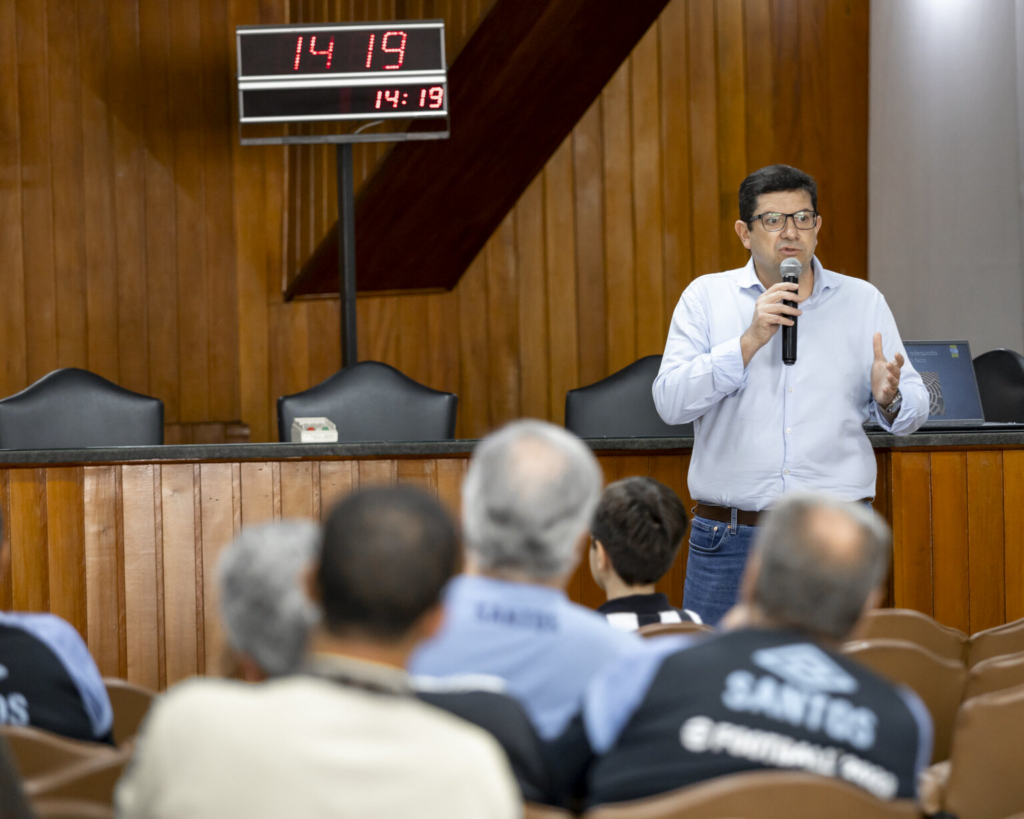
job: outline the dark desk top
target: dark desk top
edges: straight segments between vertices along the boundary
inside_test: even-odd
[[[454,457],[471,453],[478,442],[470,438],[450,441],[402,442],[376,442],[337,444],[264,443],[118,447],[51,450],[0,450],[0,467],[119,463],[241,461],[317,460],[363,458],[411,458]],[[926,431],[903,437],[880,432],[869,433],[868,437],[875,449],[966,447],[989,449],[1024,446],[1024,430],[992,430],[988,431]],[[692,437],[674,438],[630,438],[588,439],[587,443],[593,450],[604,453],[661,452],[692,449]]]

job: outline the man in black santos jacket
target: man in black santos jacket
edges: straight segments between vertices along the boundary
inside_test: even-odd
[[[760,769],[785,769],[816,773],[844,780],[884,799],[915,797],[917,775],[930,760],[932,735],[931,719],[916,694],[890,683],[837,652],[838,645],[850,636],[861,616],[877,603],[880,585],[887,572],[890,541],[888,526],[864,504],[851,504],[809,493],[786,496],[766,515],[744,577],[740,605],[723,621],[724,635],[662,638],[650,640],[641,653],[597,676],[586,692],[582,712],[559,741],[552,757],[562,794],[584,795],[587,806],[651,796],[728,774]]]
[[[113,744],[112,730],[113,713],[102,677],[82,637],[70,623],[50,613],[0,611],[0,724],[34,727],[75,739]],[[11,546],[4,538],[3,521],[0,517],[0,583],[11,569]]]

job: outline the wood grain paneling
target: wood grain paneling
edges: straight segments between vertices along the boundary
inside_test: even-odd
[[[159,534],[157,528],[157,466],[121,466],[122,485],[125,610],[126,658],[126,677],[129,681],[152,688],[161,686],[162,647],[160,643],[162,613],[160,609],[162,580],[158,572],[157,550]]]
[[[933,608],[932,551],[931,546],[932,530],[930,480],[930,456],[926,453],[911,453],[893,452],[892,456],[893,496],[893,517],[892,522],[894,545],[894,606],[902,608],[911,608],[932,616]]]
[[[490,0],[288,3],[284,0],[15,0],[0,7],[0,156],[12,182],[0,191],[0,288],[1,396],[10,395],[58,366],[86,366],[128,388],[162,398],[168,425],[244,423],[255,441],[274,440],[276,396],[310,387],[340,365],[337,301],[282,304],[281,288],[336,217],[333,148],[242,147],[237,143],[232,82],[235,25],[317,18],[343,20],[392,15],[444,17],[451,63],[491,6]],[[807,167],[821,182],[822,258],[832,268],[863,276],[867,245],[858,221],[866,206],[867,4],[833,0],[673,0],[530,187],[452,293],[382,295],[358,300],[361,358],[387,361],[423,384],[460,394],[459,436],[475,438],[521,414],[560,421],[565,391],[597,380],[644,353],[659,351],[679,293],[694,277],[743,260],[731,233],[736,187],[743,172],[778,159]],[[363,184],[389,150],[380,145],[356,147],[357,184]]]
[[[198,673],[197,635],[202,633],[201,622],[197,623],[197,610],[202,602],[201,598],[197,600],[197,572],[202,572],[201,551],[197,551],[197,538],[201,535],[196,526],[197,511],[195,507],[195,467],[191,464],[163,465],[160,469],[162,570],[165,670],[165,681],[168,685]]]
[[[46,470],[46,492],[49,590],[51,611],[69,621],[81,634],[86,634],[87,609],[86,602],[86,559],[83,527],[84,511],[81,468],[67,467]]]
[[[13,582],[12,607],[18,610],[37,611],[48,611],[50,606],[49,589],[49,563],[48,559],[46,473],[45,469],[18,469],[9,471],[9,523],[6,527],[11,546],[11,571]]]
[[[0,196],[0,252],[5,260],[1,273],[0,338],[5,352],[0,371],[0,396],[10,395],[59,366],[86,367],[130,389],[152,394],[165,401],[167,422],[224,422],[241,417],[239,272],[259,277],[263,272],[239,268],[236,236],[250,237],[249,223],[236,223],[236,180],[250,197],[241,204],[257,218],[284,194],[278,186],[264,187],[266,149],[252,149],[252,162],[235,162],[231,57],[235,24],[284,21],[285,0],[252,3],[149,0],[11,0],[0,12],[3,88],[0,92],[0,150],[7,181]],[[265,244],[279,241],[279,227],[257,246],[261,267],[267,264]],[[254,418],[267,418],[267,394]],[[265,320],[256,331],[266,338]]]
[[[746,255],[733,232],[738,184],[751,169],[779,161],[803,167],[819,179],[821,208],[830,227],[822,235],[821,258],[829,268],[862,277],[866,274],[866,237],[856,229],[866,209],[868,4],[833,0],[673,0],[514,208],[515,254],[497,254],[508,225],[496,233],[450,294],[367,296],[358,300],[360,359],[386,361],[422,383],[460,394],[458,436],[476,438],[514,418],[513,385],[518,382],[519,413],[561,422],[566,390],[594,382],[643,355],[662,351],[671,313],[683,288],[697,276],[744,263]],[[441,383],[438,368],[424,362],[422,338],[434,349],[443,348],[429,327],[449,328],[443,343],[457,381]],[[337,325],[307,335],[311,360],[336,355],[339,344]],[[506,305],[492,290],[495,284],[513,288],[520,313],[518,345],[511,353]],[[293,234],[303,215],[289,198],[287,222]],[[309,303],[292,303],[272,308],[290,314],[315,310]],[[268,365],[273,373],[286,372],[289,363],[276,357]],[[289,277],[299,269],[292,258],[279,275]],[[288,153],[289,167],[298,170],[299,153]],[[547,372],[547,402],[539,381]]]
[[[219,608],[219,600],[216,568],[219,555],[237,533],[240,516],[236,516],[240,499],[239,465],[234,464],[202,464],[200,470],[200,510],[202,546],[203,586],[204,663],[207,674],[220,674],[225,642]]]
[[[1005,623],[1005,595],[1004,580],[1005,566],[1003,510],[1004,506],[1002,453],[985,451],[967,453],[967,478],[971,632],[978,631]]]
[[[1024,451],[1005,451],[1003,455],[1004,536],[1005,552],[1005,620],[1010,622],[1024,617],[1024,502]]]
[[[72,621],[86,639],[102,671],[155,688],[197,673],[218,674],[225,648],[217,600],[217,557],[244,525],[287,516],[326,515],[334,503],[361,485],[414,485],[435,496],[457,516],[468,454],[446,457],[389,457],[319,461],[94,465],[32,469],[0,467],[0,498],[8,524],[13,563],[3,607],[56,612]],[[1024,469],[1024,451],[1016,450],[880,452],[877,507],[893,509],[895,539],[893,577],[896,605],[915,608],[973,632],[1006,621],[1024,609],[1020,563],[1020,501]],[[690,512],[693,502],[686,489],[689,452],[598,454],[606,481],[647,474],[675,489]],[[586,550],[567,588],[570,598],[596,608],[605,598],[590,574]],[[677,560],[657,587],[681,606],[686,560],[685,543]]]
[[[1,470],[0,475],[0,513],[5,521],[11,521],[10,491],[9,493],[10,479],[10,470]],[[12,571],[0,572],[0,610],[11,610],[13,606],[12,602],[13,590],[13,578]],[[0,543],[0,552],[5,548],[6,539]],[[2,538],[7,536],[6,530]]]
[[[934,558],[933,614],[940,622],[969,633],[970,629],[967,454],[960,452],[932,453],[931,462],[932,546]]]

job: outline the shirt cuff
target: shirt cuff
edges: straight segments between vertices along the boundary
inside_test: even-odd
[[[890,424],[883,414],[881,406],[872,397],[873,413],[880,427],[885,431],[897,435],[907,435],[919,428],[926,418],[919,420],[918,398],[914,389],[908,389],[904,392],[901,388],[903,399],[898,412]]]
[[[744,366],[743,361],[740,336],[712,347],[711,351],[712,371],[715,390],[728,395],[745,386],[748,378],[748,372]]]

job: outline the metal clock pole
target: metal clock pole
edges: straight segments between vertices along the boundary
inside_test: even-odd
[[[241,145],[336,143],[338,210],[337,222],[341,360],[344,369],[358,362],[357,339],[355,216],[352,144],[449,138],[448,85],[443,19],[343,23],[237,26],[236,37],[239,136]],[[309,122],[333,123],[334,127],[309,132]],[[376,131],[368,130],[387,121],[400,127]],[[407,128],[414,122],[422,127]]]
[[[337,168],[337,189],[339,209],[338,229],[339,255],[340,334],[342,367],[347,368],[358,361],[357,348],[355,226],[353,162],[351,143],[337,144],[336,158]]]

